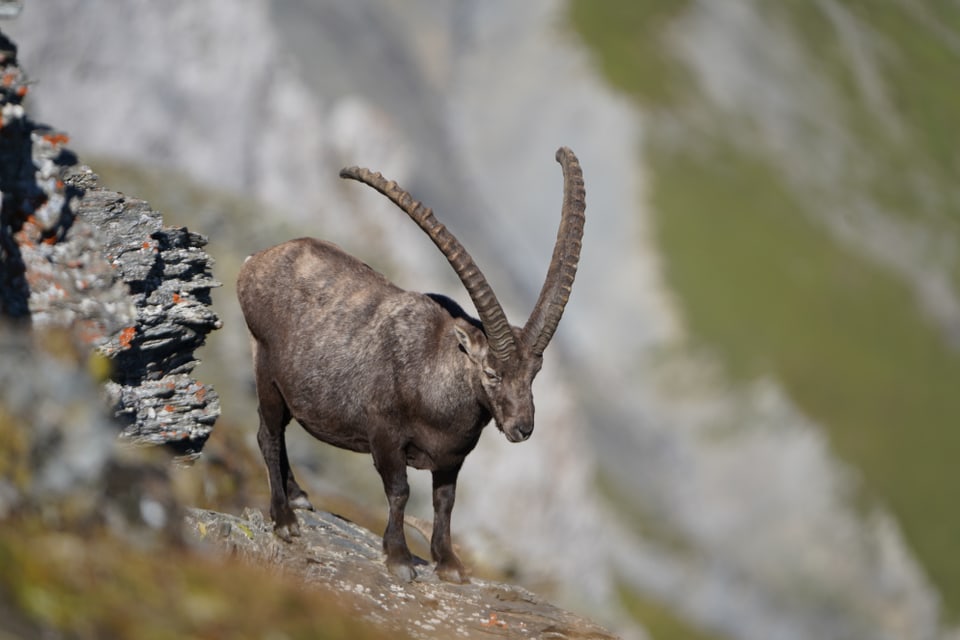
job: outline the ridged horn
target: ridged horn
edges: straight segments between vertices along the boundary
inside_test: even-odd
[[[561,164],[564,178],[564,192],[560,224],[551,263],[538,299],[523,330],[523,342],[538,356],[542,354],[553,336],[568,300],[575,277],[580,256],[585,215],[585,189],[580,165],[576,156],[569,148],[561,147],[556,154],[557,161]]]
[[[507,362],[515,356],[517,347],[511,327],[502,308],[491,287],[467,251],[446,227],[437,221],[430,208],[417,201],[394,181],[389,181],[380,174],[358,166],[341,169],[340,177],[352,179],[364,183],[384,195],[413,219],[441,251],[459,277],[475,306],[486,334],[491,353],[499,362]]]

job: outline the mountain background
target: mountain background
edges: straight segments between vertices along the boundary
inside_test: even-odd
[[[516,324],[521,324],[543,280],[559,215],[562,178],[552,155],[560,144],[574,148],[583,164],[588,206],[582,265],[567,311],[536,385],[538,428],[530,442],[512,446],[492,428],[464,467],[453,530],[475,566],[502,573],[636,638],[959,638],[960,578],[957,447],[960,443],[960,304],[958,282],[960,6],[944,3],[781,2],[638,1],[262,0],[191,2],[28,1],[20,17],[4,24],[35,84],[30,93],[32,114],[70,132],[71,145],[110,187],[145,197],[171,221],[210,236],[216,277],[227,284],[213,296],[225,328],[210,336],[196,375],[219,391],[224,412],[210,439],[236,437],[254,449],[256,420],[247,341],[231,285],[244,255],[290,237],[307,234],[331,239],[410,289],[444,292],[469,306],[455,278],[428,240],[380,196],[337,179],[339,167],[357,164],[380,170],[430,205],[475,255]],[[298,436],[291,441],[292,464],[309,475],[312,495],[355,500],[373,514],[386,508],[371,461]],[[430,518],[429,479],[413,472],[412,512]]]

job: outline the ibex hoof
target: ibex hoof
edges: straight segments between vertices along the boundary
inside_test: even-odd
[[[435,571],[436,575],[442,580],[446,582],[458,584],[468,584],[470,580],[463,566],[458,566],[450,564],[438,564]]]
[[[403,582],[412,582],[416,576],[416,572],[412,566],[408,564],[396,563],[389,563],[389,561],[387,566],[389,571],[393,575],[399,580]]]
[[[275,526],[274,533],[283,540],[288,543],[292,542],[292,537],[295,536],[299,537],[301,535],[298,523],[295,520],[293,523],[284,525]]]
[[[294,498],[290,500],[290,504],[291,508],[296,509],[302,509],[311,511],[315,511],[314,506],[310,502],[306,495],[302,495]]]

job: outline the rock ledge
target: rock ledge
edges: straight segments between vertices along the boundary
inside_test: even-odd
[[[335,590],[359,616],[381,627],[416,638],[430,639],[507,637],[511,638],[572,639],[615,639],[614,635],[596,624],[550,604],[526,589],[476,578],[466,585],[455,585],[440,581],[426,561],[417,566],[418,578],[412,583],[400,583],[387,570],[381,548],[382,538],[359,526],[328,512],[297,511],[302,536],[287,544],[277,538],[258,510],[246,509],[241,517],[204,510],[190,510],[186,518],[189,531],[198,539],[255,562],[269,564],[301,577],[306,584]]]

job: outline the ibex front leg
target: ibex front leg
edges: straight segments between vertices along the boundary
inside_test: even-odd
[[[437,562],[436,575],[446,582],[463,583],[469,582],[465,568],[452,548],[450,519],[455,499],[456,484],[460,466],[450,470],[433,471],[433,494],[434,522],[431,540],[431,553],[433,560]]]
[[[406,454],[402,447],[387,436],[372,439],[371,450],[376,468],[381,476],[389,505],[388,521],[383,538],[383,547],[386,554],[386,564],[391,573],[401,580],[407,582],[412,581],[416,575],[413,565],[413,557],[408,548],[404,531],[404,513],[409,494],[409,489],[406,470]]]

